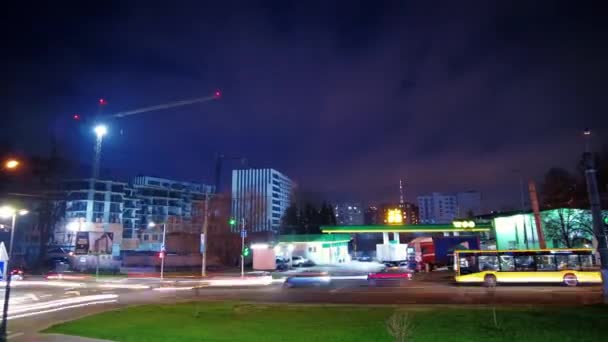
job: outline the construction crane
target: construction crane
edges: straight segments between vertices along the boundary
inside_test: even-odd
[[[101,152],[103,138],[107,133],[108,128],[105,124],[100,122],[102,118],[107,119],[117,119],[140,114],[188,105],[221,99],[222,94],[220,90],[216,90],[212,95],[208,96],[184,100],[167,103],[114,113],[109,115],[104,118],[102,114],[103,109],[107,103],[105,99],[99,99],[99,107],[98,114],[95,120],[95,125],[93,130],[96,134],[97,139],[96,140],[95,151],[92,168],[92,179],[97,179],[99,175]],[[82,117],[78,114],[74,114],[72,119],[79,121]]]

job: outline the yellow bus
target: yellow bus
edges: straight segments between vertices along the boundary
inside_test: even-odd
[[[535,250],[465,250],[455,251],[454,258],[455,279],[457,283],[483,284],[487,286],[494,286],[498,284],[519,283],[528,284],[541,283],[559,283],[569,286],[576,286],[580,284],[602,283],[601,276],[598,266],[594,266],[593,249],[537,249]]]

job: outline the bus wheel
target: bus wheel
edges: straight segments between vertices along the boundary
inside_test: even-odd
[[[489,274],[484,277],[484,286],[487,287],[496,287],[497,283],[497,281],[496,276]]]
[[[563,279],[564,285],[571,287],[574,287],[578,285],[578,281],[576,275],[572,274],[566,274]]]

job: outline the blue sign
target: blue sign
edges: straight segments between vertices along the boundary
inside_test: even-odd
[[[200,252],[201,254],[204,253],[205,249],[205,236],[204,234],[200,234]]]
[[[4,280],[4,275],[6,270],[4,270],[5,266],[5,261],[0,261],[0,280]]]
[[[243,229],[242,231],[241,229],[241,236],[242,238],[246,238],[247,236],[247,231]]]

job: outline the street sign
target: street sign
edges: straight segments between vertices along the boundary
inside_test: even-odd
[[[204,253],[205,249],[205,234],[200,234],[200,252],[201,254]]]
[[[241,236],[242,238],[246,238],[247,236],[247,231],[243,229],[242,231],[241,229]]]
[[[164,252],[165,250],[165,244],[161,244],[161,249],[160,247],[161,252]]]

